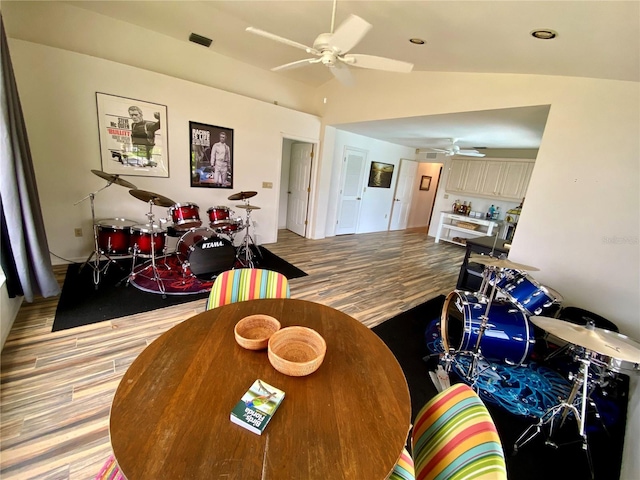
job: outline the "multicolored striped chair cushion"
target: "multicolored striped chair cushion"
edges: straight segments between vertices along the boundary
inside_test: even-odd
[[[439,480],[470,479],[507,479],[503,449],[494,423],[487,409],[476,393],[467,384],[456,384],[439,393],[422,408],[416,417],[412,433],[413,456],[417,480],[435,479]]]
[[[113,455],[110,456],[98,474],[95,478],[95,480],[126,480],[122,474]]]
[[[403,448],[400,458],[396,464],[391,474],[387,480],[415,480],[414,471],[414,465],[413,460],[410,455],[406,448]]]
[[[231,303],[260,298],[290,298],[290,290],[287,278],[278,272],[262,269],[236,269],[223,272],[216,277],[209,296],[206,308],[207,310]]]

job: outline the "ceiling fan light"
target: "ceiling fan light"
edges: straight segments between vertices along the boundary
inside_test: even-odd
[[[558,34],[557,33],[556,31],[549,29],[538,29],[531,32],[531,35],[535,38],[544,40],[548,40],[556,38]]]

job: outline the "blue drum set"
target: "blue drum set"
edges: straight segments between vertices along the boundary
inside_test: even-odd
[[[455,290],[446,297],[440,321],[440,334],[443,354],[442,361],[448,373],[453,367],[469,384],[474,384],[479,374],[493,362],[504,363],[511,365],[526,365],[530,359],[536,342],[534,328],[528,317],[543,314],[552,315],[558,310],[563,300],[562,296],[554,290],[537,282],[528,272],[538,270],[537,268],[503,259],[482,255],[471,255],[470,260],[484,265],[483,277],[479,292]]]
[[[509,385],[514,376],[521,376],[522,370],[532,370],[525,377],[542,381],[537,384],[549,392],[539,392],[538,398],[549,397],[546,393],[553,392],[552,398],[544,398],[536,415],[528,407],[527,414],[537,417],[537,421],[524,431],[514,444],[514,453],[540,433],[546,434],[545,444],[558,447],[553,438],[568,417],[574,418],[578,425],[579,441],[587,455],[592,476],[593,468],[587,442],[586,427],[587,406],[595,411],[596,418],[601,418],[591,396],[597,387],[603,388],[619,373],[640,373],[640,344],[616,331],[597,327],[593,319],[587,319],[584,325],[562,320],[560,306],[564,299],[558,292],[538,282],[528,273],[539,269],[502,258],[472,254],[469,259],[484,266],[481,286],[477,292],[454,290],[446,297],[439,321],[434,321],[426,331],[428,348],[439,355],[438,375],[431,376],[446,382],[451,371],[486,397],[501,388],[497,385]],[[548,345],[548,339],[561,347],[553,351],[538,349],[535,356],[545,361],[562,352],[577,369],[571,366],[567,381],[559,373],[546,370],[557,378],[546,381],[544,367],[531,360],[537,342]],[[519,408],[517,396],[513,396],[511,407]],[[612,323],[603,319],[606,328]],[[535,387],[526,384],[528,391]]]

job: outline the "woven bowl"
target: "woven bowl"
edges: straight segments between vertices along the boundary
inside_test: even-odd
[[[247,349],[254,350],[258,350],[267,348],[270,337],[281,328],[280,322],[273,317],[262,314],[255,314],[243,318],[235,325],[234,330],[235,339],[239,345]]]
[[[282,328],[271,336],[268,343],[268,357],[271,364],[277,371],[290,376],[303,376],[311,374],[319,368],[323,361],[326,351],[326,343],[322,336],[313,329],[299,326]]]

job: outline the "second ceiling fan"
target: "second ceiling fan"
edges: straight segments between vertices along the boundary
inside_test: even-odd
[[[305,51],[315,57],[299,60],[272,68],[272,72],[301,67],[311,64],[321,63],[329,68],[332,74],[343,83],[349,85],[353,82],[348,66],[403,73],[410,73],[414,67],[412,63],[377,56],[361,54],[349,54],[350,50],[360,42],[371,28],[373,26],[357,15],[351,15],[334,30],[336,7],[336,0],[334,0],[330,32],[318,35],[311,47],[283,37],[249,26],[246,31]]]

